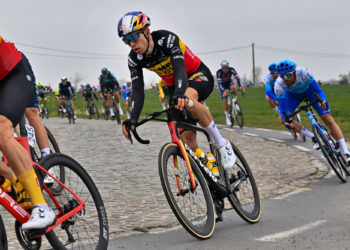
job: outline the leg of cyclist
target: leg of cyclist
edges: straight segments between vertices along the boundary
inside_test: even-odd
[[[116,101],[117,105],[117,106],[119,110],[120,115],[123,115],[123,112],[120,101],[119,98],[120,100],[119,96],[120,90],[118,89],[114,91],[114,97]]]
[[[106,95],[107,97],[107,101],[111,116],[113,119],[115,116],[115,115],[113,107],[112,97],[110,92],[109,91]]]
[[[228,110],[228,87],[221,83],[219,87],[219,91],[222,101],[224,111],[226,119],[226,123],[228,126],[232,126],[231,119],[230,121],[230,116]]]
[[[206,66],[202,63],[198,69],[193,75],[189,77],[188,83],[188,87],[186,88],[185,95],[193,102],[193,106],[189,107],[189,106],[186,107],[193,117],[199,118],[199,124],[204,128],[205,128],[219,149],[220,154],[222,158],[223,166],[226,169],[232,168],[235,164],[236,158],[230,143],[222,137],[222,136],[214,122],[211,114],[208,108],[207,108],[200,102],[205,100],[211,93],[213,89],[214,85],[214,80],[210,71]]]
[[[6,157],[14,173],[28,194],[33,205],[32,215],[27,223],[22,224],[22,229],[27,230],[37,228],[44,228],[52,224],[55,219],[55,215],[47,205],[42,194],[40,186],[37,181],[37,177],[33,168],[29,154],[15,139],[13,135],[13,126],[17,124],[23,115],[26,106],[32,97],[34,91],[35,81],[34,77],[29,69],[29,65],[24,60],[23,54],[22,59],[0,82],[0,149]]]

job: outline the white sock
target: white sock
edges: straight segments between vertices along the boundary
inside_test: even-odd
[[[213,120],[209,125],[209,126],[204,129],[208,132],[212,139],[214,139],[215,143],[218,148],[225,146],[227,143],[227,141],[223,138]]]
[[[228,117],[228,111],[224,111],[224,112],[226,116],[227,119]]]
[[[346,154],[350,154],[349,150],[348,150],[345,140],[343,139],[345,138],[341,139],[337,141],[339,144],[343,153]]]
[[[275,110],[278,114],[279,110],[278,112],[278,106],[276,106],[272,109]]]
[[[41,156],[44,157],[50,154],[51,153],[50,148],[44,148],[40,150],[41,152]]]
[[[300,133],[302,135],[304,135],[311,138],[314,137],[314,134],[306,128],[304,127],[303,127]]]
[[[114,116],[115,115],[114,112],[113,108],[110,108],[110,112],[111,116]]]
[[[166,108],[166,107],[165,103],[162,103],[162,107],[164,111]]]

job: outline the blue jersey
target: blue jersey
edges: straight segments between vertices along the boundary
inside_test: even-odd
[[[275,80],[269,72],[264,79],[265,89],[265,96],[269,96],[274,101],[276,100],[276,96],[274,90],[275,86],[276,78]]]
[[[124,101],[127,101],[129,96],[130,98],[132,94],[132,85],[128,86],[126,85],[128,84],[123,84],[122,89],[122,90]]]
[[[73,94],[75,93],[74,89],[69,81],[68,80],[64,86],[62,83],[62,81],[59,85],[59,96],[61,97],[62,95],[69,96],[71,92]]]
[[[228,73],[225,74],[222,69],[219,69],[216,74],[219,88],[223,90],[228,89],[231,84],[233,84],[232,77],[232,75],[236,79],[239,86],[241,86],[241,84],[239,76],[235,69],[233,67],[229,67],[229,69]]]
[[[292,85],[288,86],[284,83],[284,80],[280,77],[276,80],[276,85],[279,85],[279,90],[282,89],[286,92],[292,92],[290,93],[300,94],[306,91],[312,83],[316,81],[309,70],[305,68],[301,67],[300,68],[296,68],[296,81]],[[279,93],[278,92],[277,94],[275,90],[276,96],[279,97]]]

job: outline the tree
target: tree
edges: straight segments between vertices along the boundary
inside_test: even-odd
[[[84,78],[85,77],[81,74],[77,72],[76,72],[73,78],[73,83],[75,91],[76,90],[78,90],[78,83],[82,81]]]
[[[349,84],[350,76],[350,72],[347,74],[340,74],[339,77],[340,77],[339,84]]]

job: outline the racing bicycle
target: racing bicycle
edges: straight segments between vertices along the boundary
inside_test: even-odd
[[[144,144],[151,143],[147,140],[143,140],[138,134],[135,128],[151,120],[166,122],[168,126],[171,137],[171,142],[163,145],[159,153],[158,162],[158,166],[159,174],[163,190],[171,209],[180,223],[192,236],[203,240],[211,237],[215,229],[216,222],[223,220],[222,213],[224,209],[224,198],[227,198],[232,206],[242,219],[250,223],[255,223],[259,221],[261,214],[261,207],[258,189],[252,172],[248,164],[243,155],[235,145],[231,142],[234,151],[237,157],[237,161],[232,169],[226,170],[222,167],[219,150],[215,147],[208,133],[203,128],[184,122],[175,122],[172,113],[175,107],[171,107],[162,111],[152,113],[146,118],[138,122],[132,132],[137,141]],[[210,151],[215,157],[219,168],[220,177],[215,177],[203,164],[181,137],[179,129],[183,129],[195,131],[204,134],[207,140]],[[129,138],[132,144],[132,138],[130,134],[130,125],[125,120],[124,123],[129,134]],[[157,117],[166,114],[166,119]]]
[[[43,97],[39,97],[39,111],[41,118],[45,118],[45,116],[48,120],[49,116],[49,111],[47,105],[48,99],[47,97],[41,98]]]
[[[238,102],[237,97],[234,96],[233,91],[232,91],[228,89],[228,110],[229,116],[231,123],[231,127],[233,127],[235,119],[237,123],[237,125],[241,128],[243,128],[244,123],[243,114],[241,107]],[[243,96],[243,91],[242,94]]]
[[[322,103],[323,101],[319,95],[315,93],[316,100],[312,102],[305,98],[303,100],[306,104],[299,107],[291,114],[287,115],[284,113],[286,120],[290,121],[290,118],[302,111],[305,111],[311,123],[313,132],[316,140],[324,157],[325,157],[329,165],[333,170],[338,177],[343,183],[347,182],[347,175],[350,175],[350,167],[347,163],[343,154],[340,149],[340,146],[333,137],[329,130],[318,118],[311,107],[317,103]]]
[[[107,249],[109,238],[109,230],[107,216],[103,201],[95,184],[87,172],[78,162],[66,155],[53,153],[41,159],[39,163],[32,163],[43,191],[44,197],[48,204],[55,213],[57,219],[55,224],[47,228],[40,230],[30,230],[26,231],[22,230],[21,225],[30,219],[30,211],[25,210],[18,204],[14,198],[7,193],[0,187],[0,204],[16,219],[15,224],[15,230],[18,241],[24,249],[45,249],[49,248],[58,249],[92,249],[103,250]],[[63,187],[63,192],[58,196],[53,195],[49,186],[42,181],[47,174],[55,181],[49,185],[59,185]],[[65,168],[66,180],[64,184],[50,174],[50,169],[62,166]],[[7,235],[1,215],[0,217],[0,249],[8,249]],[[16,139],[24,146],[29,154],[29,146],[27,137],[17,137]],[[49,242],[43,242],[42,237],[44,234]],[[7,164],[6,157],[4,157],[5,164]]]
[[[90,99],[88,99],[88,105],[87,109],[88,113],[88,118],[91,119],[94,117],[97,121],[99,118],[99,112],[97,107],[94,101]]]

